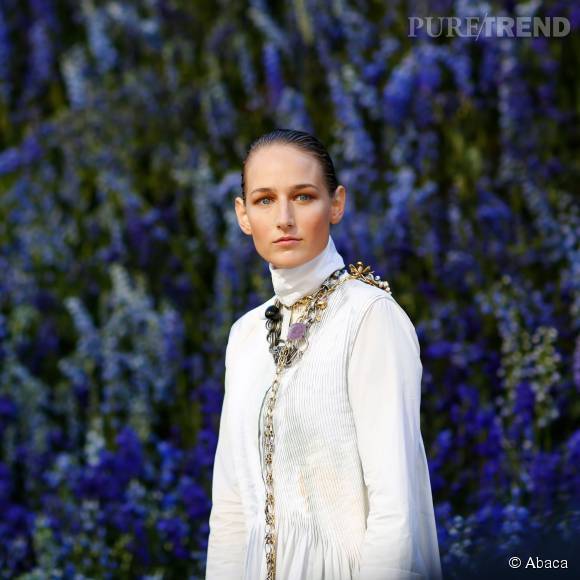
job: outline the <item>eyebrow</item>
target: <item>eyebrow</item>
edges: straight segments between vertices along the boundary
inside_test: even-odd
[[[305,183],[303,184],[299,184],[295,185],[290,188],[290,192],[296,191],[296,190],[310,187],[318,190],[318,187],[313,184],[309,183]],[[275,189],[265,187],[261,188],[258,188],[252,191],[250,195],[257,193],[264,193],[275,192]]]

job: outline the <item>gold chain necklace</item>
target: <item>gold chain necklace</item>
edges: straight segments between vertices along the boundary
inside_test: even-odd
[[[271,387],[264,418],[263,450],[265,465],[265,476],[264,480],[266,489],[265,514],[266,519],[265,534],[265,546],[267,570],[267,580],[275,580],[277,538],[275,522],[275,509],[272,468],[273,464],[274,442],[273,413],[282,372],[295,361],[300,359],[308,344],[307,337],[310,326],[320,320],[321,313],[327,306],[329,296],[340,286],[348,280],[357,279],[380,288],[391,294],[389,284],[373,274],[369,267],[358,261],[355,265],[349,264],[350,273],[333,284],[332,282],[343,269],[337,271],[326,279],[320,287],[315,292],[296,301],[292,308],[297,305],[305,306],[304,312],[299,316],[298,321],[289,326],[287,340],[280,350],[272,350],[276,364],[276,374]]]

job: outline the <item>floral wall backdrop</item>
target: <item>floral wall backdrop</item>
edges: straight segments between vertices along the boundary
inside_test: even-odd
[[[428,456],[444,574],[449,578],[476,574],[476,563],[521,553],[540,537],[571,543],[580,531],[580,220],[578,203],[580,124],[580,9],[572,2],[378,2],[370,0],[218,1],[140,0],[0,0],[0,574],[1,578],[203,578],[205,569],[212,470],[223,391],[223,357],[229,328],[235,319],[272,295],[268,268],[237,224],[232,201],[239,192],[241,161],[251,139],[277,126],[313,131],[328,145],[349,195],[347,214],[331,233],[347,264],[362,259],[384,278],[417,327],[423,363],[422,431]],[[571,32],[563,38],[409,37],[408,16],[484,14],[568,17]]]

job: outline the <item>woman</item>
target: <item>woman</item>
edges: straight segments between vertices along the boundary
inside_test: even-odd
[[[360,266],[347,269],[330,236],[330,225],[339,223],[344,213],[346,189],[338,184],[332,161],[322,144],[310,134],[291,130],[276,130],[259,138],[250,148],[242,172],[242,196],[234,200],[238,223],[244,234],[251,235],[259,256],[268,261],[275,294],[270,300],[240,317],[231,328],[226,351],[225,391],[214,467],[206,579],[363,580],[440,579],[440,563],[429,476],[420,427],[421,362],[419,342],[412,322],[390,293],[389,286]]]

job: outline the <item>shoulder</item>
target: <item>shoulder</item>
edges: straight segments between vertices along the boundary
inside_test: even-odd
[[[351,335],[351,346],[362,327],[370,325],[370,321],[373,320],[373,327],[387,333],[394,330],[402,330],[410,336],[419,350],[419,344],[414,325],[409,315],[392,294],[380,288],[359,280],[349,280],[345,285],[345,291],[346,301],[352,311],[353,328]]]
[[[355,323],[361,321],[367,311],[372,308],[377,302],[386,307],[393,304],[393,307],[399,306],[392,294],[376,286],[357,279],[350,279],[344,285],[345,302],[352,313],[352,319]]]
[[[350,279],[345,282],[344,287],[345,296],[350,305],[356,307],[363,307],[367,304],[370,304],[373,300],[390,296],[386,291],[373,285],[357,279]]]

